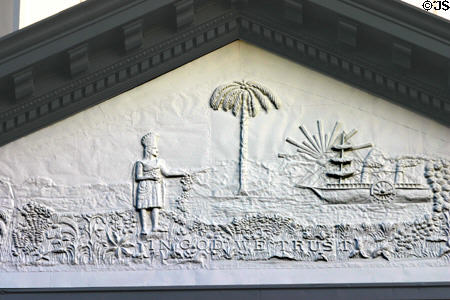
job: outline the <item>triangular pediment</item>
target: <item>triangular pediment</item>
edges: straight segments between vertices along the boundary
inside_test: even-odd
[[[1,264],[5,271],[40,268],[42,278],[46,278],[48,270],[70,270],[69,278],[78,278],[76,268],[81,266],[88,271],[97,271],[104,267],[120,272],[131,268],[148,272],[157,271],[172,274],[167,264],[183,267],[188,273],[198,268],[220,268],[239,272],[246,268],[258,268],[269,262],[275,268],[292,268],[301,275],[306,265],[324,263],[343,269],[346,264],[356,262],[361,266],[374,260],[387,269],[393,260],[400,265],[413,264],[419,268],[424,261],[433,261],[436,265],[445,266],[446,244],[443,237],[447,229],[444,221],[449,209],[445,194],[448,179],[450,140],[447,126],[245,42],[236,41],[150,81],[43,129],[3,146],[0,150],[1,171],[0,206],[3,238]],[[424,249],[419,255],[414,247],[402,246],[408,236]],[[421,234],[422,226],[429,226],[435,230]],[[279,283],[277,279],[263,280],[258,283]],[[45,286],[44,280],[37,279],[34,286]],[[182,279],[171,278],[168,283],[175,285]],[[407,280],[420,280],[421,276],[410,276]],[[433,246],[426,244],[427,239],[435,239]],[[129,284],[131,280],[121,279],[119,284]],[[141,285],[147,281],[137,280],[132,284]],[[200,284],[217,282],[200,279]],[[78,247],[81,251],[72,253],[71,247]],[[5,285],[17,287],[10,279]],[[20,271],[10,278],[20,278]],[[361,280],[351,276],[352,283]],[[100,278],[90,284],[100,284]]]
[[[320,1],[284,0],[279,6],[270,1],[227,1],[223,0],[205,1],[143,1],[135,0],[125,3],[111,1],[102,3],[89,1],[29,27],[2,38],[0,42],[0,143],[4,144],[132,88],[236,40],[243,40],[340,80],[448,125],[450,106],[448,102],[450,81],[448,21],[432,16],[399,2],[385,3],[333,1],[326,5]]]
[[[449,197],[450,149],[448,83],[443,75],[446,70],[448,33],[441,31],[449,24],[434,18],[430,25],[394,22],[423,16],[405,5],[405,14],[385,10],[398,4],[382,4],[330,1],[327,9],[320,2],[287,0],[279,7],[268,1],[135,1],[126,3],[90,1],[53,18],[66,21],[50,30],[49,20],[0,40],[0,45],[12,44],[0,51],[1,96],[7,99],[0,104],[0,228],[0,287],[62,287],[109,286],[113,273],[116,286],[272,284],[448,281]],[[42,43],[33,43],[36,31],[44,35]],[[375,45],[386,47],[378,54],[367,47]],[[425,66],[420,53],[430,54],[429,64]],[[379,43],[364,34],[387,38]],[[80,8],[93,8],[83,17]],[[12,53],[22,45],[23,52]]]

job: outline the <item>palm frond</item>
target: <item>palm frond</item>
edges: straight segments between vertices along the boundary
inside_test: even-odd
[[[216,88],[213,93],[210,99],[210,105],[212,109],[217,110],[219,110],[218,109],[223,101],[227,91],[228,90],[235,86],[234,84],[228,84],[226,85],[222,85]]]
[[[221,96],[223,89],[227,86],[225,85],[220,85],[222,86],[218,86],[214,91],[211,97],[210,98],[210,105],[212,109],[217,110],[219,106],[219,99]]]
[[[248,81],[247,84],[251,86],[260,90],[269,100],[274,106],[277,109],[281,108],[280,107],[280,103],[277,98],[270,90],[263,86],[257,83],[252,81]]]
[[[267,112],[269,108],[268,103],[265,96],[257,89],[255,88],[250,89],[250,90],[253,94],[256,99],[257,99],[263,110]]]
[[[257,103],[254,101],[253,100],[252,93],[251,93],[248,91],[246,91],[245,96],[246,94],[247,107],[249,114],[249,116],[254,117],[256,116],[259,111],[258,107],[259,107]]]
[[[249,117],[255,117],[261,109],[268,111],[270,107],[270,102],[277,110],[280,106],[279,102],[270,90],[259,84],[251,81],[247,82],[243,81],[235,81],[232,83],[219,86],[214,91],[210,99],[210,104],[213,109],[218,110],[221,106],[224,111],[232,110],[233,115],[237,116],[242,109],[245,109]]]
[[[238,115],[240,111],[241,105],[243,105],[242,100],[242,99],[241,95],[238,95],[235,99],[232,109],[232,112],[234,116],[236,116]]]
[[[234,87],[233,88],[228,90],[228,92],[225,97],[222,107],[224,111],[228,111],[230,109],[235,105],[236,99],[239,99],[239,93],[242,91],[238,88]]]

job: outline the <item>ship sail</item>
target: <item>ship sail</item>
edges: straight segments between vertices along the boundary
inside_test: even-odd
[[[366,144],[358,146],[355,146],[348,142],[346,138],[345,132],[342,132],[340,138],[340,143],[332,146],[331,148],[334,152],[338,152],[338,156],[330,158],[329,162],[337,167],[337,169],[329,170],[326,172],[326,176],[338,179],[338,183],[341,184],[343,179],[350,177],[354,175],[355,171],[350,168],[353,161],[353,159],[348,157],[344,157],[345,152],[349,152],[354,150],[358,150],[364,148],[373,146],[370,144]]]
[[[339,158],[330,158],[329,161],[335,164],[350,164],[353,160],[349,158],[343,158],[337,157]]]
[[[332,146],[332,150],[337,151],[341,151],[341,150],[345,151],[352,150],[353,146],[351,144],[345,143],[341,143],[343,144],[340,144]]]
[[[356,172],[352,171],[329,171],[325,174],[328,176],[340,179],[342,178],[346,178],[351,176]]]

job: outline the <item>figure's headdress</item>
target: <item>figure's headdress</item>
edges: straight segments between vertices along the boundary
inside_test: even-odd
[[[152,147],[157,146],[159,135],[156,133],[150,132],[142,137],[141,142],[144,148],[147,147]]]

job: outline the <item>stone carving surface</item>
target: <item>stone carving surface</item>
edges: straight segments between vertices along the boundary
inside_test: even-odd
[[[291,137],[285,140],[296,148],[293,154],[280,154],[269,161],[252,161],[247,152],[247,119],[256,115],[259,106],[266,111],[271,106],[279,109],[279,100],[266,88],[251,81],[233,83],[218,87],[211,96],[210,104],[213,109],[230,110],[241,118],[241,139],[239,160],[217,162],[206,169],[179,171],[168,168],[163,160],[158,157],[158,135],[153,131],[140,139],[144,150],[143,158],[133,165],[133,174],[128,183],[85,186],[60,186],[48,179],[34,178],[19,186],[4,180],[0,186],[0,267],[5,270],[65,270],[82,266],[84,270],[98,270],[111,267],[122,269],[194,268],[241,268],[257,263],[276,264],[292,267],[322,265],[344,266],[355,262],[363,264],[371,260],[384,264],[395,262],[413,263],[420,260],[433,260],[445,266],[450,262],[450,164],[448,160],[422,156],[399,156],[391,159],[370,143],[356,145],[351,141],[357,130],[343,131],[343,124],[337,123],[326,133],[322,122],[317,121],[317,134],[311,134],[303,124],[300,128],[304,141],[298,142]],[[75,211],[63,209],[71,199],[88,208]],[[151,231],[146,221],[150,211],[152,222]],[[107,210],[108,203],[115,203],[115,208]],[[91,200],[104,203],[93,207]]]
[[[13,232],[13,262],[19,265],[53,265],[57,264],[82,265],[122,265],[126,266],[143,264],[158,267],[189,263],[205,266],[222,261],[255,261],[280,260],[303,261],[335,261],[342,262],[357,259],[374,259],[380,257],[386,260],[450,257],[449,231],[450,219],[448,210],[441,214],[426,215],[411,223],[343,225],[301,225],[291,218],[274,215],[270,216],[260,214],[236,219],[226,224],[207,224],[198,220],[187,220],[180,212],[161,212],[162,222],[168,226],[168,231],[151,234],[144,240],[137,238],[137,220],[133,210],[96,215],[56,215],[49,209],[31,202],[21,209],[23,223]]]
[[[12,232],[13,245],[12,249],[13,261],[34,265],[39,264],[47,265],[64,264],[74,265],[79,264],[110,264],[116,261],[121,261],[132,254],[136,243],[131,243],[132,237],[136,234],[137,222],[134,211],[114,212],[107,214],[86,214],[72,215],[58,214],[50,209],[36,203],[30,202],[19,210],[18,227]]]
[[[247,178],[248,150],[248,118],[256,116],[261,109],[267,112],[273,105],[275,109],[279,109],[280,103],[273,93],[265,87],[255,82],[249,81],[235,81],[235,82],[217,87],[214,91],[210,99],[210,105],[212,109],[217,110],[222,107],[224,111],[231,110],[234,116],[240,116],[240,154],[239,159],[240,171],[239,175],[240,181],[239,194],[243,195],[247,195]]]

